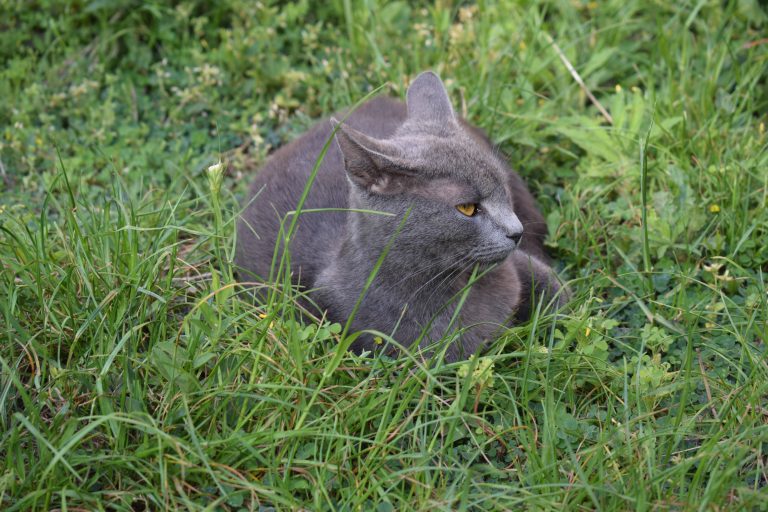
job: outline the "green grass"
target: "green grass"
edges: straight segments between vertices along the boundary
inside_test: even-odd
[[[0,369],[0,507],[4,510],[152,509],[277,510],[765,510],[768,502],[768,293],[768,134],[768,13],[759,1],[485,1],[473,6],[337,1],[269,7],[243,0],[208,2],[21,1],[0,0]],[[542,314],[509,332],[479,361],[447,365],[406,355],[393,359],[348,354],[338,325],[300,325],[292,292],[273,293],[268,304],[254,306],[233,279],[234,222],[252,174],[270,150],[300,134],[315,119],[353,103],[384,83],[389,94],[403,95],[408,78],[430,67],[441,73],[460,111],[494,138],[536,193],[551,229],[550,248],[575,296],[562,319]],[[609,124],[574,79],[551,42],[556,44],[612,119]],[[228,168],[219,194],[210,188],[205,169],[222,158]]]

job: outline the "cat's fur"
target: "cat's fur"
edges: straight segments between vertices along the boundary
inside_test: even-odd
[[[326,154],[303,208],[349,208],[390,212],[393,216],[351,212],[302,213],[297,231],[290,241],[291,269],[294,282],[312,290],[311,297],[333,321],[344,322],[348,318],[381,252],[396,237],[353,321],[353,330],[369,329],[389,334],[406,346],[423,335],[422,346],[443,337],[450,326],[464,329],[459,340],[447,349],[448,361],[470,356],[502,326],[527,318],[533,296],[549,296],[560,288],[543,252],[547,226],[524,182],[507,165],[482,132],[456,117],[442,82],[434,73],[424,72],[408,88],[406,104],[382,97],[369,101],[353,112],[337,130],[336,139]],[[274,153],[256,177],[238,231],[236,261],[245,280],[268,276],[282,217],[295,209],[319,153],[331,135],[336,120],[321,122],[307,133]],[[450,301],[466,285],[476,264],[483,275],[472,287],[455,324],[450,325],[458,300]],[[480,212],[470,218],[457,211],[456,204],[480,203]],[[361,336],[352,348],[374,349],[373,336]],[[395,234],[407,210],[410,214],[399,232]]]

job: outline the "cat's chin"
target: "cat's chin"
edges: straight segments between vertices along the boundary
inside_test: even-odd
[[[486,268],[500,263],[507,259],[512,253],[514,249],[512,250],[503,249],[501,250],[485,253],[476,257],[476,263],[482,268]]]

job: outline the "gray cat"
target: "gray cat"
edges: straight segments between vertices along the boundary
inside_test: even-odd
[[[534,300],[560,300],[558,280],[548,264],[543,245],[547,227],[526,185],[495,150],[483,132],[456,117],[440,77],[425,71],[408,87],[406,104],[382,96],[365,103],[340,124],[334,119],[319,123],[303,136],[275,152],[257,175],[237,230],[236,263],[244,280],[268,277],[281,222],[287,212],[295,210],[319,154],[336,126],[335,140],[323,160],[303,209],[334,208],[386,212],[392,215],[345,211],[302,214],[290,245],[291,279],[310,291],[311,300],[333,321],[347,321],[382,251],[391,247],[351,323],[353,331],[366,329],[385,333],[407,347],[417,339],[423,348],[456,329],[461,335],[446,348],[446,359],[453,362],[473,354],[506,325],[526,320]],[[353,350],[375,349],[374,336],[366,334],[354,341]],[[453,313],[473,273],[480,276],[471,287],[457,316]]]

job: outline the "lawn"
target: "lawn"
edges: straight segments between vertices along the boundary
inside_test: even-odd
[[[4,510],[616,510],[768,510],[768,134],[768,8],[759,0],[608,0],[387,2],[383,0],[317,2],[53,0],[0,0],[0,508]],[[340,324],[300,323],[293,291],[281,288],[257,305],[235,281],[234,227],[249,180],[272,150],[296,137],[319,118],[354,103],[376,89],[402,98],[409,80],[427,68],[440,73],[459,112],[488,133],[535,192],[550,229],[549,250],[574,299],[560,317],[543,312],[505,334],[481,358],[450,364],[406,354],[396,359],[348,353]],[[213,179],[207,168],[223,161],[223,183]]]

